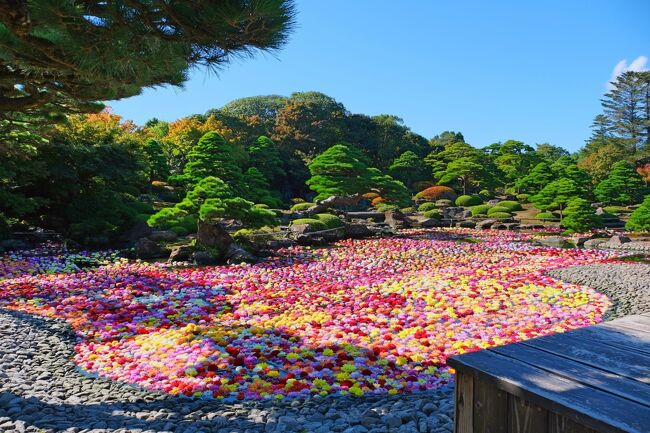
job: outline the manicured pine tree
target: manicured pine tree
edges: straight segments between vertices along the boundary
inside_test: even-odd
[[[370,180],[368,171],[367,160],[358,148],[348,144],[336,144],[317,156],[308,166],[312,177],[307,181],[307,185],[318,194],[315,199],[324,199],[331,196],[340,195],[349,195],[367,192],[370,186]]]
[[[540,162],[525,176],[517,181],[515,185],[518,190],[529,194],[535,194],[542,190],[547,185],[557,177],[552,172],[550,166],[545,162]]]
[[[650,231],[650,194],[648,194],[643,201],[640,207],[635,210],[630,216],[629,220],[626,224],[626,229],[634,231]]]
[[[265,204],[272,207],[276,207],[280,204],[278,199],[271,194],[269,183],[263,174],[256,167],[250,167],[243,175],[241,191],[242,194],[245,198],[258,204]]]
[[[210,176],[217,177],[235,188],[241,183],[242,173],[233,156],[232,149],[221,135],[215,132],[208,132],[201,137],[198,142],[189,153],[187,159],[188,161],[183,170],[183,174],[170,177],[170,182],[180,184],[195,185],[203,179]]]
[[[545,210],[553,205],[557,205],[559,208],[561,221],[563,218],[563,210],[569,202],[583,193],[572,180],[565,178],[560,178],[550,183],[546,186],[537,194],[531,197],[530,200],[538,209]]]
[[[395,179],[389,175],[381,173],[379,169],[375,168],[371,168],[367,170],[370,177],[370,186],[373,190],[377,190],[380,196],[390,203],[398,204],[400,206],[407,206],[411,200],[411,195],[405,185],[400,181]]]
[[[582,198],[573,198],[568,204],[565,211],[566,217],[563,219],[562,224],[568,231],[580,233],[588,231],[602,226],[602,222],[599,216],[595,214],[595,209],[591,206],[590,202]]]
[[[149,182],[156,180],[166,179],[169,174],[169,168],[167,163],[167,159],[158,141],[151,139],[145,143],[143,148],[148,160],[149,170]]]
[[[277,146],[272,140],[265,136],[260,136],[248,149],[250,165],[260,171],[265,177],[271,185],[278,185],[286,175],[283,162]]]
[[[427,168],[422,159],[414,151],[406,151],[393,161],[389,168],[390,174],[396,179],[402,181],[409,189],[412,185],[414,181],[423,180],[426,174]]]
[[[643,197],[645,190],[644,182],[631,164],[625,161],[619,161],[613,166],[609,176],[598,184],[594,190],[597,200],[611,204],[628,205],[638,203]]]

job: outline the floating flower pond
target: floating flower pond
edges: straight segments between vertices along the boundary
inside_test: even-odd
[[[609,304],[608,298],[588,288],[561,282],[544,275],[547,269],[607,261],[609,252],[535,247],[525,235],[508,232],[483,232],[464,230],[407,231],[408,237],[342,241],[329,248],[313,249],[298,247],[283,250],[280,257],[261,264],[177,269],[160,264],[121,261],[110,255],[94,255],[103,265],[82,270],[60,259],[16,255],[3,257],[0,263],[0,307],[63,319],[75,329],[77,340],[75,362],[87,372],[168,393],[220,399],[276,399],[336,394],[394,394],[432,389],[450,381],[451,373],[445,362],[448,356],[589,325],[600,321]]]

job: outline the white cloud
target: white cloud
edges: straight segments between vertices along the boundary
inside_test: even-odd
[[[628,66],[626,58],[618,62],[614,68],[610,79],[606,85],[607,89],[610,90],[613,88],[612,83],[618,76],[627,71],[639,72],[649,70],[646,66],[648,62],[648,58],[642,55],[634,59]]]

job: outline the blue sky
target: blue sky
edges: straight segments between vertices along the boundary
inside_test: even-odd
[[[650,67],[650,0],[579,1],[541,1],[317,0],[298,0],[297,29],[284,49],[272,55],[262,54],[252,59],[237,60],[217,75],[196,69],[184,89],[166,87],[145,90],[142,95],[108,103],[115,112],[140,124],[152,117],[169,120],[219,107],[236,98],[268,94],[288,95],[296,91],[321,91],[336,98],[352,112],[372,115],[385,113],[400,116],[412,130],[428,138],[444,130],[461,130],[468,142],[479,147],[513,138],[532,144],[548,142],[573,150],[580,148],[589,134],[591,119],[600,111],[599,101],[612,74],[625,68],[642,69]]]

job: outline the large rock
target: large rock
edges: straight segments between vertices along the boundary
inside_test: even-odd
[[[165,257],[167,254],[165,250],[155,242],[147,238],[143,238],[138,240],[135,244],[135,248],[136,256],[141,259],[152,259]]]
[[[182,262],[189,261],[192,256],[193,248],[188,245],[182,245],[180,246],[176,246],[172,247],[170,255],[168,259],[169,262]]]
[[[254,255],[250,253],[240,246],[233,243],[226,252],[225,256],[227,263],[231,264],[248,263],[255,263],[259,260]]]
[[[308,224],[294,224],[290,226],[290,228],[291,232],[296,235],[300,235],[305,234],[310,232],[310,225]]]
[[[232,238],[222,225],[218,223],[213,224],[204,222],[199,220],[197,233],[196,244],[203,247],[216,248],[220,251],[226,252],[233,242]]]
[[[585,241],[583,245],[584,248],[592,249],[599,248],[601,245],[606,243],[608,241],[605,239],[592,239]]]
[[[345,233],[346,237],[353,238],[364,238],[372,236],[373,234],[372,230],[368,228],[367,224],[352,223],[348,223],[345,227]]]
[[[389,225],[391,228],[396,229],[408,228],[412,226],[411,220],[398,209],[392,209],[385,212],[385,223]]]
[[[607,242],[608,246],[615,247],[617,247],[623,245],[623,244],[631,242],[631,240],[629,237],[620,235],[615,235],[610,238]]]
[[[172,242],[176,240],[178,236],[174,231],[168,230],[160,231],[154,231],[150,233],[147,237],[151,240],[157,242]]]
[[[471,217],[471,211],[462,207],[447,207],[443,209],[443,219],[462,220]]]
[[[420,219],[416,222],[419,227],[425,228],[440,227],[446,226],[445,225],[441,220],[434,218],[425,218],[427,217]]]
[[[475,228],[476,226],[476,222],[469,220],[464,220],[466,221],[462,221],[458,222],[456,226],[458,227],[465,228]]]
[[[206,251],[196,251],[192,256],[196,264],[202,266],[210,265],[214,265],[219,263],[219,258],[210,252]]]
[[[557,248],[564,248],[570,246],[570,245],[563,237],[559,236],[548,236],[542,238],[538,240],[538,243],[544,246],[552,247]]]
[[[121,236],[121,239],[129,245],[133,245],[137,240],[141,238],[148,237],[153,231],[151,227],[144,221],[137,221],[134,225]]]
[[[497,220],[493,219],[485,219],[487,220],[483,220],[476,223],[476,228],[479,229],[490,229],[492,225],[498,222]]]

